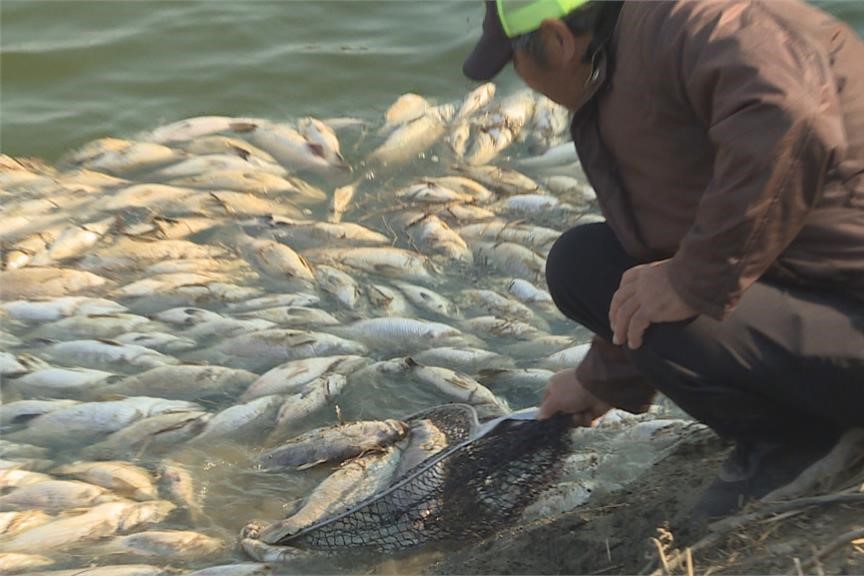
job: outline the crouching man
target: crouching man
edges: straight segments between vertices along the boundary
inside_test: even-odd
[[[843,430],[864,424],[864,45],[854,31],[826,13],[798,1],[717,0],[683,1],[489,0],[481,39],[464,64],[465,75],[477,80],[491,80],[509,61],[526,85],[573,111],[572,135],[583,169],[595,191],[606,222],[575,227],[561,236],[547,258],[547,285],[560,311],[596,334],[589,353],[578,368],[557,373],[548,383],[540,414],[571,413],[577,425],[588,426],[613,406],[636,412],[646,411],[657,389],[694,417],[737,445],[694,513],[701,518],[719,516],[786,483],[829,450]]]

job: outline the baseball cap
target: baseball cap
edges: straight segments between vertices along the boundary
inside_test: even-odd
[[[589,0],[486,0],[482,36],[463,65],[463,73],[472,80],[484,81],[492,79],[506,64],[512,56],[511,38],[536,30],[544,20],[563,17]]]

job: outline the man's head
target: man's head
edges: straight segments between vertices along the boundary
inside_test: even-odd
[[[592,71],[592,58],[598,48],[595,33],[603,20],[605,2],[584,0],[487,0],[482,37],[464,63],[463,72],[470,78],[477,80],[491,80],[511,59],[517,73],[528,86],[564,106],[575,108],[585,89]]]

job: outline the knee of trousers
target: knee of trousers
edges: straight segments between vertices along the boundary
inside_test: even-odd
[[[548,289],[556,303],[577,299],[582,294],[595,291],[598,278],[592,271],[597,270],[606,252],[601,248],[610,238],[615,239],[606,223],[592,223],[572,228],[562,234],[553,245],[546,259],[546,280]]]

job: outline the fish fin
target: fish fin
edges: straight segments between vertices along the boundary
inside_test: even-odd
[[[321,459],[304,464],[295,467],[295,470],[300,471],[306,470],[315,467],[328,461],[327,459]]]

